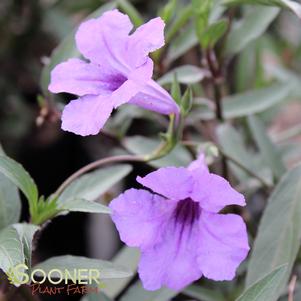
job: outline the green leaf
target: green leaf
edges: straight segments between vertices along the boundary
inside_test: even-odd
[[[87,200],[85,199],[79,199],[75,198],[77,199],[69,199],[69,200],[58,205],[58,210],[62,210],[70,212],[78,212],[97,213],[101,213],[110,214],[111,212],[110,208],[106,206],[96,202]]]
[[[201,44],[203,48],[213,48],[220,38],[224,35],[227,30],[228,26],[228,22],[227,21],[222,19],[215,22],[208,26],[208,27],[201,35],[199,39]]]
[[[273,185],[272,184],[272,177],[271,173],[269,169],[262,165],[260,157],[256,154],[250,152],[244,142],[242,134],[238,132],[235,128],[227,124],[225,124],[218,127],[217,134],[219,142],[224,152],[229,156],[235,159],[241,165],[246,169],[249,170],[269,186]],[[241,168],[235,164],[230,161],[229,162],[232,170],[238,180],[242,183],[250,180],[252,177]],[[254,182],[253,186],[256,188],[261,185],[258,180],[252,179]]]
[[[33,180],[24,168],[20,164],[6,156],[2,155],[0,155],[0,172],[13,182],[24,194],[27,198],[30,203],[34,203],[37,201],[38,197],[38,192],[37,187]]]
[[[26,265],[29,269],[31,266],[32,246],[32,242],[35,232],[39,229],[37,226],[29,224],[14,224],[0,231],[0,268],[6,273],[8,277],[10,282],[16,286],[19,286],[21,282],[23,277],[22,273],[25,272],[24,268],[18,266],[18,273],[13,269],[21,264]]]
[[[0,230],[11,224],[18,222],[20,217],[21,211],[21,202],[18,190],[14,184],[7,178],[2,174],[0,174]]]
[[[222,102],[224,115],[225,119],[239,118],[254,114],[263,112],[272,107],[285,100],[290,96],[291,88],[292,86],[289,84],[279,83],[263,88],[249,91],[225,97]],[[214,118],[215,114],[211,109],[207,108],[208,109],[203,108],[197,111],[201,114],[203,120],[209,120]]]
[[[55,269],[63,270],[68,269],[66,270],[72,271],[75,269],[98,269],[100,273],[100,277],[99,280],[106,279],[111,279],[128,277],[132,275],[132,272],[125,268],[119,265],[112,263],[108,261],[77,256],[65,255],[67,256],[61,256],[53,257],[47,260],[36,265],[33,269],[41,269],[47,274],[50,270]],[[57,274],[53,273],[53,277],[59,277]]]
[[[18,223],[20,224],[15,224],[11,226],[18,232],[19,237],[22,242],[23,246],[24,256],[25,260],[25,264],[29,267],[31,267],[32,257],[32,251],[33,247],[32,243],[34,235],[39,229],[39,227],[35,225],[23,223]]]
[[[248,44],[256,39],[262,35],[266,30],[271,23],[277,16],[279,13],[279,9],[272,7],[252,7],[248,12],[242,19],[234,25],[233,30],[229,34],[226,45],[226,50],[227,54],[235,54],[243,50]]]
[[[183,55],[189,50],[198,44],[198,39],[195,30],[195,26],[193,22],[189,23],[191,24],[188,24],[184,31],[179,33],[172,42],[171,42],[166,55],[166,60],[168,64],[169,64],[176,60]]]
[[[184,84],[192,84],[200,82],[203,79],[209,75],[208,71],[204,69],[191,65],[185,65],[176,68],[168,72],[157,81],[161,85],[170,84],[174,81],[174,76],[176,75],[178,82]]]
[[[166,156],[160,159],[149,162],[150,165],[155,167],[174,166],[186,166],[193,160],[190,154],[186,148],[180,145],[178,145]],[[135,136],[124,139],[124,145],[128,151],[134,154],[139,155],[145,155],[150,153],[157,148],[160,143],[160,141],[156,139],[152,139],[139,136]]]
[[[291,88],[289,84],[281,84],[277,83],[279,84],[274,84],[268,87],[263,88],[256,90],[249,91],[244,93],[238,94],[224,98],[223,101],[223,105],[226,118],[233,118],[242,117],[253,114],[262,112],[286,99],[289,96]]]
[[[50,80],[50,73],[53,68],[58,64],[72,57],[80,57],[80,53],[78,51],[76,47],[74,38],[77,28],[71,32],[54,50],[51,55],[49,64],[45,65],[42,71],[41,75],[40,84],[43,92],[46,96],[48,93],[48,87]],[[85,20],[101,16],[105,12],[116,8],[116,4],[115,1],[111,1],[111,2],[103,5],[87,17]]]
[[[14,267],[20,264],[25,264],[25,259],[22,241],[17,231],[13,226],[9,226],[0,231],[0,267],[6,274],[11,275],[11,272]],[[23,280],[19,278],[15,279],[14,280],[12,276],[11,279],[14,284],[16,280]]]
[[[170,21],[174,14],[176,10],[177,0],[169,0],[165,6],[159,11],[159,15],[163,20],[166,24],[167,23]]]
[[[140,256],[140,252],[139,250],[135,248],[131,248],[124,246],[117,254],[113,259],[112,262],[115,264],[121,264],[119,265],[126,263],[127,267],[133,271],[136,271],[137,269]],[[130,282],[134,276],[134,273],[131,277],[119,279],[112,279],[106,283],[105,282],[105,287],[103,288],[103,292],[109,297],[113,299],[114,298],[115,299],[120,293]]]
[[[275,301],[279,297],[275,296],[275,292],[281,284],[284,279],[287,269],[287,265],[282,265],[274,270],[251,286],[236,300],[239,301]]]
[[[194,20],[190,21],[185,28],[178,32],[177,36],[169,43],[170,45],[167,51],[166,58],[166,62],[168,65],[183,55],[189,50],[195,46],[197,46],[199,42],[196,32],[195,28],[196,26]],[[220,1],[215,1],[209,17],[209,24],[211,24],[218,20],[219,17],[224,13],[225,7],[220,4]]]
[[[121,301],[168,301],[172,299],[174,297],[179,294],[179,293],[166,288],[163,288],[159,290],[155,291],[148,291],[144,290],[140,281],[138,281],[128,289],[124,295],[122,296]]]
[[[101,292],[100,292],[96,294],[95,293],[91,293],[86,295],[79,300],[81,301],[111,301],[111,299],[109,299],[106,295]]]
[[[295,1],[287,0],[224,0],[224,4],[229,5],[249,4],[256,5],[258,4],[270,6],[277,6],[283,8],[289,9],[290,10],[294,13],[300,18],[301,18],[301,4]]]
[[[89,201],[95,201],[99,197],[131,172],[132,168],[131,165],[121,164],[117,165],[103,168],[82,176],[77,179],[68,186],[58,198],[58,204],[64,204],[65,205],[67,201],[83,199]]]
[[[286,171],[286,167],[285,167],[281,157],[276,147],[272,142],[268,135],[267,135],[265,127],[262,121],[256,115],[252,115],[248,117],[248,123],[253,136],[265,162],[269,166],[273,172],[275,177],[278,179],[280,179]]]
[[[276,187],[269,199],[265,210],[261,219],[259,227],[252,251],[249,263],[246,282],[248,287],[253,284],[280,265],[288,263],[288,267],[286,273],[285,278],[275,290],[275,300],[279,297],[283,290],[289,277],[292,268],[300,246],[301,228],[301,164],[287,173]]]
[[[124,0],[117,0],[117,5],[124,13],[128,15],[135,26],[136,27],[140,26],[141,25],[145,22],[144,21],[142,17],[135,7],[135,6],[132,5],[130,1]]]
[[[192,12],[192,8],[190,4],[179,10],[179,15],[176,16],[175,21],[171,25],[166,31],[165,37],[166,43],[169,43],[174,36],[178,33],[189,20],[191,18]]]
[[[171,95],[175,102],[179,105],[180,105],[181,99],[181,90],[179,82],[177,78],[177,74],[174,74],[174,78],[171,86]]]
[[[222,293],[217,290],[210,289],[203,287],[195,285],[192,285],[184,289],[183,293],[188,296],[192,298],[195,298],[199,300],[206,301],[225,301],[225,299],[222,294]]]
[[[181,100],[181,113],[184,117],[188,116],[188,115],[192,108],[193,104],[193,93],[191,88],[189,87],[188,87],[185,92]]]

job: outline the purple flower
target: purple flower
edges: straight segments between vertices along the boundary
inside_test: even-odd
[[[232,280],[235,276],[235,272],[240,263],[246,258],[249,250],[246,227],[241,217],[234,214],[219,214],[220,209],[232,204],[244,206],[245,202],[244,196],[234,190],[225,179],[217,175],[210,173],[204,162],[203,155],[197,160],[191,163],[188,168],[180,168],[172,167],[162,168],[142,178],[138,176],[137,181],[152,191],[132,189],[126,191],[111,202],[112,218],[119,232],[122,241],[132,247],[139,247],[141,251],[141,257],[138,271],[145,289],[156,290],[162,286],[166,286],[172,289],[179,290],[203,276],[215,280]]]
[[[117,10],[105,12],[100,18],[89,20],[81,24],[76,34],[76,43],[78,49],[89,62],[74,58],[60,64],[55,67],[51,74],[51,81],[48,89],[54,93],[66,92],[78,95],[78,99],[72,101],[65,107],[62,117],[62,129],[84,136],[97,134],[109,117],[113,109],[125,103],[135,104],[143,108],[165,114],[178,114],[179,108],[167,92],[151,79],[153,72],[153,62],[148,56],[149,52],[154,51],[164,45],[164,23],[161,18],[156,18],[139,27],[133,34],[129,35],[133,27],[128,16],[121,13]]]

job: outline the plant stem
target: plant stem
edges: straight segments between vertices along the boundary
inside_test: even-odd
[[[83,174],[94,169],[104,165],[117,163],[118,162],[130,161],[137,162],[143,162],[145,161],[144,157],[140,156],[130,155],[119,155],[121,156],[116,156],[105,158],[100,159],[89,164],[83,167],[69,177],[61,184],[57,190],[56,189],[55,195],[60,195],[67,186],[76,179]]]
[[[210,71],[212,76],[214,97],[215,107],[215,111],[216,119],[220,122],[224,122],[223,110],[222,103],[222,95],[223,97],[222,88],[222,82],[221,69],[217,61],[215,53],[213,49],[207,49],[206,52],[206,57],[208,65]],[[227,179],[229,178],[229,173],[228,169],[227,160],[226,158],[223,154],[221,159],[222,163],[222,172],[223,176]]]

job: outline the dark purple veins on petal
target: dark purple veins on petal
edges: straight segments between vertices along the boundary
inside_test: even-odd
[[[199,218],[201,211],[201,210],[198,203],[193,201],[189,198],[180,201],[179,202],[175,210],[174,217],[175,215],[175,222],[178,223],[186,225],[192,225]]]

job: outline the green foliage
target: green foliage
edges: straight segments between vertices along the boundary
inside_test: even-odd
[[[247,11],[247,12],[242,19],[233,25],[233,30],[230,32],[227,40],[226,49],[227,54],[230,55],[236,54],[243,50],[246,47],[253,41],[260,37],[267,29],[271,22],[276,18],[279,13],[279,8],[270,7],[254,7]]]
[[[172,166],[184,166],[188,165],[191,160],[191,156],[189,152],[185,148],[178,144],[169,154],[160,159],[149,162],[150,165],[155,167]],[[124,144],[127,149],[132,153],[137,155],[141,155],[148,154],[151,150],[155,150],[159,145],[159,141],[155,139],[146,138],[141,136],[136,136],[132,137],[129,137],[124,140]]]
[[[127,292],[125,293],[121,299],[121,301],[168,301],[172,298],[176,296],[178,293],[174,291],[164,288],[161,289],[156,291],[148,291],[144,290],[141,283],[137,282],[129,288]]]
[[[89,201],[94,201],[120,181],[130,173],[133,168],[129,165],[122,164],[103,168],[84,175],[78,178],[67,187],[58,198],[58,204],[64,206],[67,202],[71,202],[76,199],[83,199]]]
[[[277,291],[283,280],[285,275],[286,269],[286,265],[283,265],[277,268],[276,268],[271,272],[263,278],[255,283],[246,290],[236,301],[273,301],[279,298],[275,295],[275,291]]]
[[[34,266],[34,269],[42,269],[46,274],[53,269],[58,269],[63,271],[66,269],[70,271],[77,269],[98,269],[100,277],[99,280],[106,279],[112,279],[128,277],[132,275],[132,272],[126,268],[117,264],[111,263],[112,262],[97,259],[93,259],[84,257],[74,256],[66,255],[68,256],[61,256],[53,257]],[[58,274],[53,273],[54,278]]]
[[[215,45],[219,40],[226,32],[228,27],[228,22],[225,20],[221,19],[221,20],[215,22],[211,24],[203,31],[199,37],[200,42],[202,46],[204,49],[209,48],[213,48]]]
[[[171,70],[171,71],[167,72],[165,75],[158,79],[158,83],[162,85],[164,85],[173,83],[174,77],[176,74],[177,81],[182,84],[192,84],[200,82],[202,80],[209,75],[208,71],[195,66],[189,65],[184,65]]]
[[[257,235],[252,250],[247,273],[247,278],[246,282],[248,286],[252,285],[268,273],[272,272],[275,268],[283,264],[288,264],[284,278],[281,282],[275,289],[275,299],[279,297],[288,279],[295,260],[300,246],[301,228],[300,220],[301,208],[301,166],[299,165],[285,174],[274,190],[268,201],[267,206],[262,216]]]
[[[298,2],[290,0],[224,0],[225,5],[231,5],[248,4],[257,5],[255,4],[270,6],[277,6],[279,7],[288,9],[295,13],[300,19],[301,17],[301,6]]]
[[[280,155],[277,150],[275,145],[272,142],[266,132],[265,126],[262,121],[258,117],[254,115],[250,115],[248,118],[248,123],[253,136],[260,151],[265,161],[272,171],[274,175],[279,180],[286,171],[284,164]]]
[[[247,148],[242,134],[237,131],[236,129],[229,125],[220,125],[217,131],[218,140],[225,154],[236,160],[239,164],[239,165],[229,162],[232,170],[237,179],[242,183],[248,186],[251,185],[251,187],[261,187],[263,183],[266,186],[272,186],[272,175],[270,169],[262,164],[262,158]],[[246,172],[246,170],[250,170],[253,175],[256,175],[256,180],[251,174]],[[253,183],[250,182],[252,178]],[[257,180],[260,179],[260,182]]]
[[[18,190],[14,184],[7,178],[2,174],[0,174],[0,230],[5,227],[11,224],[18,222],[20,217],[21,209],[21,202]]]
[[[30,176],[20,164],[6,156],[0,154],[0,172],[5,176],[21,190],[24,194],[28,200],[31,213],[33,215],[36,210],[38,199],[38,190],[36,185]]]
[[[24,269],[18,270],[18,275],[15,271],[15,268],[19,265],[26,265],[29,267],[31,262],[32,242],[33,237],[34,233],[38,230],[38,227],[28,224],[16,224],[8,226],[0,231],[0,269],[8,275],[9,279],[14,286],[19,286],[22,279],[22,275],[20,275],[20,272],[24,272]]]
[[[140,252],[135,248],[130,248],[125,246],[116,254],[112,260],[113,263],[116,264],[122,265],[122,264],[126,263],[127,268],[131,269],[132,271],[137,270],[139,258],[140,258]],[[134,276],[134,273],[132,276],[125,278],[117,279],[113,279],[107,282],[106,283],[105,288],[104,286],[103,291],[108,297],[112,298],[116,298],[121,292],[130,282]]]
[[[220,291],[216,291],[212,289],[207,289],[207,288],[195,285],[191,285],[184,290],[184,294],[190,296],[188,297],[200,299],[203,301],[225,301],[225,299]]]
[[[135,7],[135,6],[132,5],[130,1],[126,0],[117,0],[117,5],[124,13],[128,15],[135,26],[137,27],[143,24],[143,19],[142,17]]]
[[[165,23],[168,23],[170,21],[174,14],[176,10],[177,0],[169,0],[162,8],[159,12],[159,16],[163,19]]]

